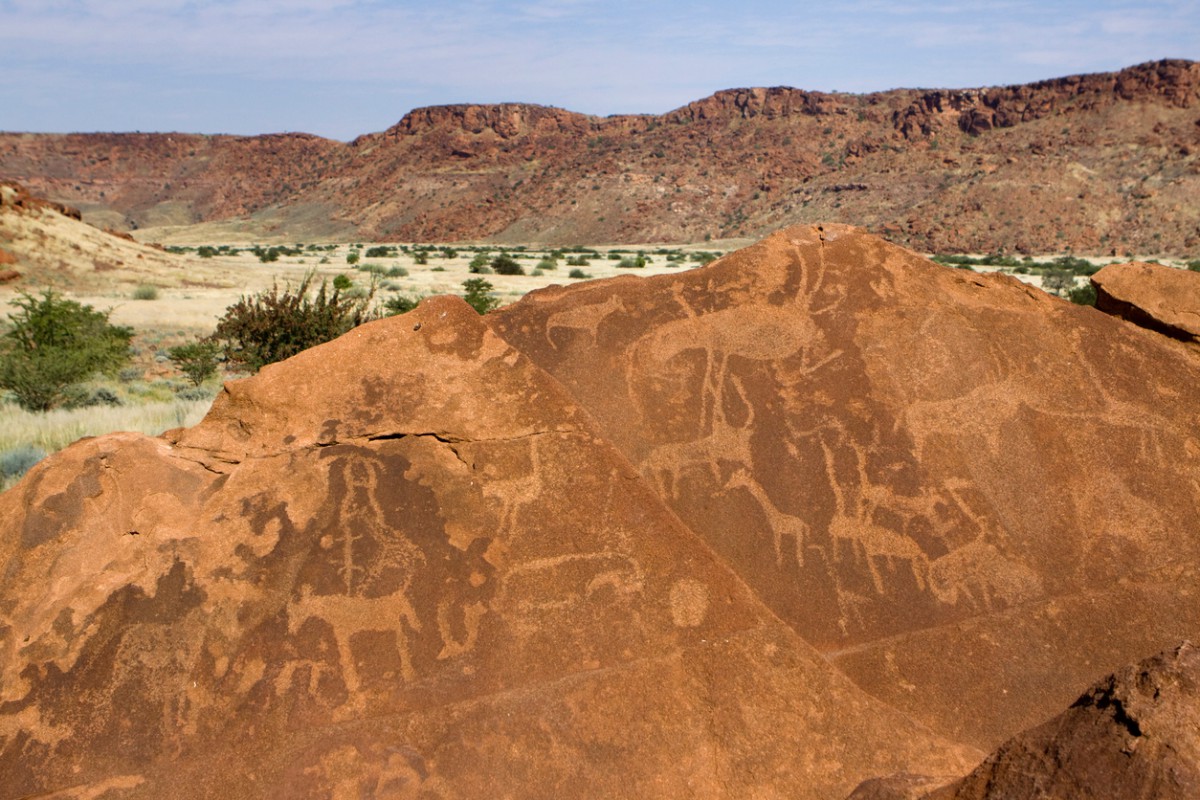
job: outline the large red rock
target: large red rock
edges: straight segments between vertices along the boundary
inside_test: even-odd
[[[949,270],[852,228],[789,228],[698,271],[643,279],[633,277],[535,293],[493,315],[498,333],[560,381],[682,520],[730,564],[769,607],[869,692],[954,738],[989,749],[1064,705],[1097,676],[1198,631],[1200,610],[1196,581],[1200,555],[1200,395],[1200,362],[1186,346],[1000,276]]]
[[[1144,327],[1184,341],[1195,343],[1200,341],[1200,273],[1176,269],[1157,264],[1135,262],[1107,266],[1090,278],[1097,292],[1096,308]]]
[[[839,797],[869,775],[905,770],[963,774],[981,754],[939,738],[858,689],[767,609],[739,577],[666,507],[561,385],[498,336],[461,299],[437,298],[404,316],[376,322],[227,387],[202,425],[156,440],[126,433],[86,440],[39,464],[0,504],[0,796],[177,797]]]
[[[564,796],[843,797],[870,778],[877,798],[929,787],[911,776],[964,776],[985,751],[1054,713],[1105,672],[1198,633],[1200,362],[1192,347],[1003,278],[945,269],[852,228],[796,226],[700,270],[547,289],[483,319],[458,300],[440,297],[227,386],[202,425],[155,439],[125,433],[81,442],[41,463],[0,499],[0,779],[13,797],[61,792],[137,797]]]
[[[1066,711],[1042,725],[1008,741],[960,783],[928,795],[928,800],[1034,800],[1038,798],[1089,798],[1093,800],[1126,800],[1130,798],[1154,798],[1158,800],[1190,800],[1200,795],[1200,650],[1187,643],[1119,671],[1094,685]]]

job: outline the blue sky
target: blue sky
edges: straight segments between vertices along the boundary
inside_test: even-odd
[[[664,112],[727,87],[788,85],[808,89],[862,92],[899,87],[969,87],[1016,83],[1083,72],[1107,71],[1166,56],[1200,60],[1200,0],[1142,2],[1054,0],[828,0],[824,3],[741,0],[732,3],[605,0],[290,0],[0,0],[0,131],[174,131],[248,134],[298,130],[343,139],[389,127],[415,106],[462,102],[525,101],[596,114]]]

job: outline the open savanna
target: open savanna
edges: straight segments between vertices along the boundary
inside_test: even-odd
[[[80,438],[124,429],[154,435],[167,429],[194,424],[204,415],[222,380],[239,376],[226,371],[203,387],[193,387],[168,359],[169,348],[211,334],[227,308],[242,298],[271,288],[297,285],[311,272],[318,283],[344,276],[352,282],[351,292],[373,292],[381,312],[389,299],[402,296],[411,300],[438,294],[464,294],[463,283],[472,277],[487,280],[500,304],[506,304],[537,288],[623,274],[645,276],[692,268],[722,255],[726,248],[713,245],[549,248],[521,246],[326,243],[260,244],[244,243],[177,244],[139,259],[128,254],[102,269],[85,263],[87,248],[63,248],[57,268],[34,271],[18,285],[0,286],[0,311],[5,323],[20,292],[38,294],[47,289],[109,313],[110,322],[134,329],[131,364],[116,375],[98,377],[83,387],[82,395],[105,400],[100,404],[35,413],[23,410],[8,397],[0,401],[0,489],[12,485],[37,459]],[[503,253],[526,274],[496,274],[491,264]]]
[[[168,349],[212,333],[219,319],[237,299],[279,286],[296,286],[311,272],[317,285],[343,276],[352,282],[349,292],[373,292],[381,313],[390,299],[464,293],[464,282],[478,277],[488,282],[501,305],[511,303],[530,291],[550,285],[625,275],[642,277],[690,269],[708,262],[743,243],[728,241],[673,245],[543,247],[539,246],[502,246],[483,243],[435,244],[407,243],[203,243],[198,238],[179,235],[166,240],[176,242],[139,258],[126,253],[105,269],[69,261],[84,258],[88,248],[65,248],[60,257],[64,268],[33,273],[22,285],[0,287],[0,314],[8,315],[18,291],[37,293],[49,287],[69,298],[110,313],[110,322],[134,329],[132,362],[116,376],[99,377],[85,387],[85,395],[105,398],[108,403],[39,414],[24,411],[10,400],[0,404],[0,479],[5,489],[39,456],[62,448],[79,438],[124,429],[155,435],[169,428],[194,424],[203,416],[222,381],[239,375],[225,371],[202,387],[193,387],[168,359]],[[1083,286],[1089,273],[1114,259],[1066,259],[1075,265],[1070,275],[1055,267],[1064,256],[1017,259],[976,256],[934,256],[948,266],[1006,272],[1040,287],[1055,270],[1070,283],[1058,286],[1059,293],[1067,295],[1071,285]],[[497,274],[493,267],[500,256],[508,256],[524,274]]]

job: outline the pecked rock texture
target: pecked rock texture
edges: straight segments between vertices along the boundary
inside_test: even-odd
[[[1096,307],[1100,310],[1180,340],[1195,343],[1200,342],[1200,273],[1175,269],[1156,264],[1142,263],[1109,265],[1092,277],[1091,281],[1097,292]]]
[[[405,316],[375,323],[228,387],[202,425],[158,439],[122,434],[83,441],[40,466],[0,501],[0,797],[62,792],[81,797],[393,797],[838,796],[868,775],[908,768],[963,774],[980,754],[942,739],[861,691],[760,603],[742,581],[670,512],[559,384],[495,334],[460,299],[440,297]]]
[[[1125,800],[1132,798],[1183,800],[1200,796],[1200,650],[1186,643],[1107,677],[1088,690],[1067,711],[1040,726],[1011,739],[958,784],[928,795],[928,800],[1033,800],[1037,798],[1092,798],[1096,800]]]
[[[1070,702],[1081,685],[1170,641],[1197,635],[1199,361],[1189,346],[1046,296],[1013,280],[945,269],[852,228],[794,227],[702,269],[644,280],[631,277],[542,291],[482,319],[456,298],[436,298],[228,386],[202,424],[155,439],[125,433],[82,441],[41,463],[0,501],[0,797],[64,793],[76,797],[843,797],[872,777],[965,775],[986,751]],[[920,788],[920,778],[877,783],[877,796]]]
[[[560,381],[687,526],[701,536],[775,613],[866,690],[951,737],[988,749],[1066,704],[1098,675],[1194,633],[1200,613],[1196,581],[1200,552],[1200,397],[1200,360],[1183,344],[1050,297],[1009,277],[948,270],[850,227],[793,227],[697,271],[642,280],[633,277],[535,293],[493,316],[499,334]]]

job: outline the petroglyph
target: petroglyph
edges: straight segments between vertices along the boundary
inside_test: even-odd
[[[621,296],[613,295],[602,302],[575,307],[554,313],[547,320],[545,326],[545,336],[547,343],[554,345],[553,334],[556,330],[563,329],[585,332],[595,344],[600,324],[612,314],[627,310]]]
[[[804,550],[809,545],[811,527],[799,517],[780,511],[762,486],[755,480],[746,468],[736,469],[725,485],[725,490],[744,488],[753,497],[768,520],[768,526],[772,535],[777,567],[782,567],[784,562],[784,543],[789,537],[792,541],[792,555],[797,566],[804,567]]]
[[[669,596],[669,601],[672,620],[677,627],[692,628],[700,626],[703,622],[707,613],[709,604],[709,596],[707,588],[704,584],[692,579],[685,578],[677,581],[672,585]]]

